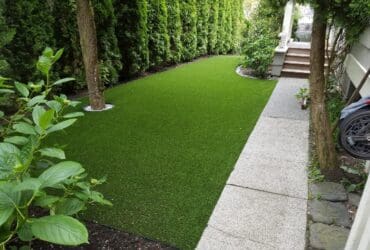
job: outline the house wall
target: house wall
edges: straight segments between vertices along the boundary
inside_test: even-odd
[[[345,67],[346,78],[344,86],[346,86],[345,91],[345,95],[349,96],[351,91],[351,85],[357,87],[362,79],[364,75],[370,66],[370,25],[361,35],[359,41],[352,47],[351,51],[352,52],[348,54],[344,63]],[[361,97],[370,96],[370,76],[360,92]]]

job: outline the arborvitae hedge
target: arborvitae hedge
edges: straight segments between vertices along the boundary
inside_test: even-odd
[[[183,48],[181,40],[182,30],[182,25],[180,11],[180,5],[179,0],[168,0],[167,2],[168,18],[168,22],[167,20],[168,26],[168,31],[170,42],[170,62],[174,63],[178,63],[181,61],[181,57],[183,52]]]
[[[208,36],[208,25],[210,9],[209,8],[209,1],[211,0],[197,0],[197,50],[197,54],[199,55],[203,55],[207,54]]]
[[[5,16],[4,17],[5,4],[5,0],[0,0],[0,75],[9,75],[10,73],[10,66],[5,57],[4,56],[4,46],[10,43],[12,40],[15,34],[15,30],[10,28],[6,23]]]
[[[149,45],[149,55],[150,67],[156,67],[161,66],[165,63],[169,61],[170,51],[170,46],[167,25],[167,18],[168,18],[166,2],[165,0],[148,0],[148,23]]]
[[[148,35],[147,21],[148,15],[148,8],[147,0],[129,0],[125,1],[115,1],[115,6],[117,21],[116,35],[118,39],[119,48],[120,48],[123,67],[121,74],[121,78],[127,78],[143,72],[148,69],[149,65]]]
[[[17,0],[7,0],[5,3],[5,7],[4,16],[9,27],[14,29],[16,33],[11,43],[7,44],[6,47],[5,56],[10,65],[13,72],[11,76],[20,81],[28,81],[34,75],[36,62],[39,56],[46,46],[54,46],[55,42],[53,24],[55,20],[51,13],[51,7],[48,1],[42,0],[29,0],[25,1]]]
[[[183,44],[183,53],[182,57],[184,61],[188,61],[196,57],[197,53],[197,26],[196,28],[197,21],[197,17],[196,0],[182,0],[180,3],[181,14],[182,24],[182,29],[183,31],[181,39]]]
[[[112,0],[93,0],[92,2],[94,7],[95,21],[97,29],[98,50],[100,63],[100,70],[102,81],[105,85],[110,84],[116,84],[119,78],[119,74],[122,68],[120,51],[118,45],[118,41],[116,35],[116,31],[117,21]]]
[[[242,18],[242,0],[91,0],[94,9],[98,40],[98,48],[102,80],[106,84],[115,84],[121,79],[126,79],[140,74],[146,71],[149,67],[156,68],[165,66],[171,63],[178,63],[191,60],[198,56],[209,54],[225,54],[236,50],[239,44],[241,18]],[[51,0],[0,0],[0,71],[2,62],[8,61],[13,71],[11,76],[19,80],[32,80],[36,60],[41,51],[47,46],[58,48],[63,47],[65,51],[62,58],[58,63],[53,77],[74,76],[78,81],[64,85],[64,91],[71,91],[85,87],[83,65],[76,19],[76,8],[74,0],[63,1]],[[5,36],[3,30],[16,31],[13,41],[1,49]]]
[[[217,46],[218,37],[219,19],[219,0],[209,0],[210,2],[210,12],[208,24],[208,53],[210,54],[214,54],[218,53]]]

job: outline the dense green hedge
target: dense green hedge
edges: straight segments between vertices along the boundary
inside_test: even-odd
[[[155,69],[171,64],[191,60],[199,56],[210,54],[224,54],[238,51],[241,25],[243,17],[242,12],[242,0],[95,0],[91,0],[94,11],[97,30],[100,67],[103,82],[107,85],[115,84],[121,79],[126,79],[141,74],[150,68]],[[10,37],[15,33],[11,43],[2,45],[0,38],[0,61],[9,63],[12,72],[11,76],[22,81],[32,80],[36,58],[46,46],[65,49],[64,56],[58,64],[55,71],[62,77],[72,75],[77,79],[77,83],[72,83],[64,90],[71,91],[85,87],[83,66],[76,20],[76,7],[75,0],[58,1],[54,0],[0,0],[0,35],[7,31]]]
[[[149,55],[150,67],[156,67],[161,66],[169,60],[170,52],[170,47],[167,23],[168,16],[167,11],[166,0],[148,0],[148,22],[147,22],[149,38]]]
[[[172,1],[167,1],[168,19],[167,25],[168,33],[170,40],[170,62],[175,63],[179,63],[181,60],[183,48],[181,39],[182,31],[182,25],[180,11],[180,4],[179,0],[170,0]]]

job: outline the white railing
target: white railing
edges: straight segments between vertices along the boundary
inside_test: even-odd
[[[290,41],[292,34],[292,30],[294,19],[294,14],[295,0],[289,0],[286,5],[285,8],[284,18],[282,27],[282,31],[279,36],[280,36],[280,42],[278,47],[281,49],[283,49],[287,47],[289,41]]]
[[[358,209],[356,215],[355,220],[353,225],[348,239],[346,245],[345,250],[370,250],[370,178],[368,178]],[[369,171],[370,163],[369,160],[366,165]]]

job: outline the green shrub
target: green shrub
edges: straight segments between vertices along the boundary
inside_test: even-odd
[[[182,27],[180,11],[180,5],[179,0],[170,0],[172,1],[167,1],[168,17],[168,32],[170,40],[170,61],[173,63],[178,63],[181,61],[181,57],[183,52],[183,48],[181,39],[182,31]]]
[[[180,2],[181,17],[182,23],[182,28],[183,32],[181,38],[183,45],[183,53],[182,57],[185,62],[191,60],[196,57],[197,51],[197,30],[196,23],[197,25],[196,0],[184,0]]]
[[[122,78],[127,78],[144,72],[149,66],[148,36],[147,20],[148,10],[148,5],[146,0],[131,0],[129,1],[115,1],[114,5],[116,12],[117,21],[116,36],[117,34],[119,48],[121,52],[122,63],[123,67],[121,75]]]
[[[226,1],[228,0],[219,0],[219,8],[218,27],[216,50],[218,54],[224,54],[228,51],[225,50],[226,46],[225,44],[227,39],[226,36],[227,36],[226,31],[226,27],[225,29],[226,23]]]
[[[218,25],[219,15],[219,0],[210,0],[210,11],[208,25],[208,53],[211,54],[217,54],[218,52],[217,47],[218,35],[218,31],[219,23]]]
[[[283,15],[283,8],[278,9],[272,8],[268,0],[261,0],[257,9],[252,16],[252,18],[247,24],[243,33],[244,35],[242,46],[242,51],[245,56],[244,62],[244,66],[253,69],[253,74],[259,77],[266,77],[268,68],[272,61],[275,49],[279,42],[278,34],[280,32]]]
[[[52,88],[66,82],[74,80],[72,77],[50,82],[51,67],[61,57],[63,49],[54,54],[53,49],[47,48],[37,62],[37,69],[44,79],[27,85],[4,77],[0,77],[0,94],[14,94],[17,98],[19,105],[18,111],[9,117],[0,111],[1,124],[0,134],[3,139],[0,143],[0,228],[1,235],[0,242],[0,249],[4,249],[16,237],[22,241],[27,242],[38,239],[57,244],[73,246],[89,242],[87,228],[79,221],[73,217],[86,208],[86,204],[93,203],[112,205],[109,201],[104,199],[102,194],[92,189],[101,184],[106,180],[88,179],[84,168],[77,162],[67,161],[63,150],[58,147],[45,147],[43,140],[51,134],[71,126],[84,113],[78,112],[65,113],[66,109],[75,106],[78,102],[68,100],[65,95],[51,97]],[[45,213],[34,213],[34,211],[45,211]]]
[[[41,0],[31,0],[27,1],[17,0],[6,0],[5,3],[4,15],[7,24],[10,28],[15,30],[15,34],[12,42],[6,45],[4,51],[6,59],[9,63],[12,70],[11,75],[14,79],[21,81],[29,80],[37,76],[34,75],[34,67],[36,63],[36,59],[46,46],[54,47],[55,43],[53,25],[55,20],[52,14],[52,6],[49,5],[49,1]]]
[[[209,0],[197,0],[197,55],[203,55],[207,54],[208,36],[208,32],[209,10],[210,12],[209,4]]]
[[[170,51],[169,52],[170,47],[167,26],[167,20],[168,16],[167,12],[167,8],[165,0],[148,0],[148,28],[149,40],[148,38],[149,46],[149,57],[150,67],[154,67],[163,66],[163,64],[169,61]]]
[[[118,84],[119,74],[122,68],[121,59],[121,54],[118,45],[116,34],[116,29],[117,21],[112,0],[93,0],[92,3],[94,8],[95,20],[97,31],[98,49],[100,64],[100,71],[102,79],[102,83],[105,85],[109,85]]]

